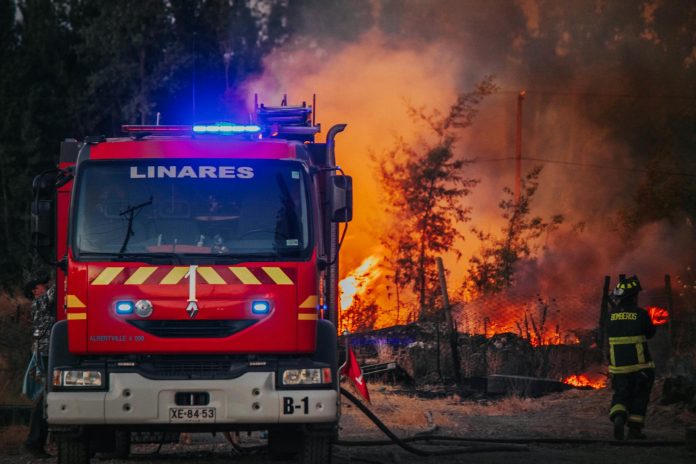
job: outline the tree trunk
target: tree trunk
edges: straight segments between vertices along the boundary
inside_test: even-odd
[[[426,247],[428,226],[430,215],[432,208],[432,193],[434,186],[435,180],[432,179],[428,188],[428,201],[425,210],[422,223],[420,241],[420,251],[418,271],[418,279],[420,311],[419,319],[423,319],[426,310],[425,299],[425,282],[426,284],[425,267]]]
[[[3,230],[3,237],[2,241],[5,255],[9,258],[10,248],[9,250],[10,234],[10,229],[9,204],[10,200],[9,198],[7,177],[4,150],[0,149],[0,182],[2,186],[2,192]]]

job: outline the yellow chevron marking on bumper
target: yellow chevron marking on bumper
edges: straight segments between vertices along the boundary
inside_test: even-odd
[[[218,273],[211,267],[198,267],[197,270],[199,275],[201,275],[205,281],[209,284],[217,285],[222,284],[227,284]]]
[[[125,285],[139,285],[143,283],[148,278],[157,270],[157,267],[140,267],[126,280]]]
[[[67,315],[67,319],[70,320],[86,320],[87,318],[87,314],[85,313],[68,313]]]
[[[298,307],[300,308],[316,308],[318,305],[318,299],[317,295],[311,295],[305,299],[303,303]]]
[[[174,285],[178,283],[185,275],[189,271],[189,267],[174,267],[162,280],[159,284],[168,285]]]
[[[263,269],[266,273],[276,284],[281,285],[293,285],[292,280],[283,272],[281,268],[277,267],[263,267]]]
[[[244,267],[231,267],[229,268],[242,283],[246,285],[260,285],[261,283],[251,272],[248,268]]]
[[[116,277],[121,273],[124,267],[107,267],[92,281],[92,285],[109,285],[114,279]]]
[[[77,297],[74,295],[68,294],[66,297],[66,304],[68,308],[84,308],[86,307],[84,303]]]
[[[298,320],[307,320],[309,321],[318,320],[318,315],[316,314],[298,314]]]

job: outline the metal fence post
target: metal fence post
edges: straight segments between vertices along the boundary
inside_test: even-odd
[[[438,269],[440,283],[442,294],[447,330],[449,337],[454,372],[455,380],[458,386],[461,384],[461,362],[458,343],[458,337],[451,313],[451,309],[448,294],[443,262],[441,258],[437,256],[436,260]]]
[[[667,323],[668,334],[669,357],[675,350],[675,338],[674,334],[675,328],[673,323],[674,319],[673,297],[672,293],[671,282],[671,278],[669,274],[665,274],[665,291],[666,295],[668,316]]]
[[[605,275],[600,309],[599,326],[599,333],[597,339],[597,344],[602,352],[603,359],[606,359],[607,353],[607,342],[606,331],[608,315],[609,297],[609,291],[611,279],[610,276],[606,276]]]

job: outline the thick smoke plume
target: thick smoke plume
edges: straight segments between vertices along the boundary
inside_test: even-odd
[[[263,75],[245,84],[250,101],[257,92],[264,103],[277,104],[286,93],[290,102],[311,101],[312,94],[318,94],[317,115],[325,133],[333,123],[348,123],[347,131],[337,137],[338,163],[355,179],[355,217],[346,239],[342,264],[344,275],[372,254],[381,252],[378,238],[389,219],[382,216],[380,188],[375,179],[370,153],[381,156],[399,136],[412,143],[425,134],[423,127],[407,117],[406,104],[445,111],[458,93],[470,91],[485,75],[494,74],[501,91],[483,101],[475,124],[462,133],[456,148],[458,156],[477,159],[468,175],[482,180],[468,200],[473,207],[472,221],[478,229],[496,233],[502,224],[498,206],[504,186],[514,186],[515,125],[519,91],[527,90],[522,106],[522,147],[524,171],[539,163],[544,165],[539,190],[532,205],[533,214],[545,217],[558,213],[567,217],[564,225],[541,240],[536,260],[518,264],[515,294],[560,301],[572,295],[582,305],[598,305],[604,275],[638,274],[647,288],[660,286],[665,273],[677,274],[693,260],[694,231],[689,223],[649,223],[629,239],[619,233],[619,213],[632,206],[636,187],[643,175],[637,171],[660,149],[651,143],[649,127],[659,132],[659,121],[669,120],[671,112],[694,111],[681,100],[660,98],[667,93],[678,94],[694,75],[693,49],[680,35],[666,36],[657,19],[666,6],[659,2],[647,9],[632,2],[576,2],[525,0],[485,2],[395,0],[373,1],[369,13],[373,25],[352,41],[308,33],[267,57]],[[452,294],[465,279],[466,260],[480,245],[463,225],[467,241],[457,244],[464,257],[445,256]],[[394,305],[393,290],[387,290],[384,278],[380,279],[382,306]],[[656,57],[656,41],[664,47],[660,70],[649,62]],[[683,56],[666,52],[667,42],[679,43]],[[326,31],[342,19],[327,16],[321,30]],[[674,143],[675,151],[684,147],[678,135]]]

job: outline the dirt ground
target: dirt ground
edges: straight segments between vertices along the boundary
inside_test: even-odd
[[[683,445],[649,446],[628,442],[620,446],[611,443],[611,425],[606,416],[611,393],[609,389],[595,390],[573,390],[536,399],[507,398],[496,401],[463,401],[456,397],[428,400],[396,393],[388,386],[371,386],[372,410],[400,437],[422,433],[473,438],[498,439],[555,438],[608,441],[594,444],[531,444],[523,451],[499,451],[449,456],[421,457],[410,454],[394,446],[349,447],[334,445],[334,463],[364,462],[371,463],[481,463],[485,464],[534,463],[576,463],[629,462],[633,464],[678,463],[696,463],[696,452],[689,452]],[[130,461],[94,459],[105,464],[124,464],[128,462],[145,464],[190,463],[220,464],[234,462],[246,464],[271,462],[264,450],[237,455],[221,435],[194,434],[187,438],[188,444],[164,445],[157,454],[157,445],[134,445]],[[684,441],[685,427],[696,425],[696,414],[688,412],[682,405],[661,406],[655,400],[651,406],[645,431],[651,440],[670,441]],[[345,400],[340,427],[340,440],[383,440],[385,436],[355,407]],[[37,460],[21,452],[21,443],[26,427],[13,427],[0,432],[0,462],[10,464],[52,463],[56,460]],[[429,450],[448,450],[465,444],[440,442],[436,445],[419,442],[412,445]],[[265,441],[257,434],[240,436],[242,446],[261,446]],[[654,396],[656,400],[662,387],[657,385]],[[493,444],[480,443],[474,446],[489,446]],[[55,447],[49,447],[50,453],[55,454]]]

